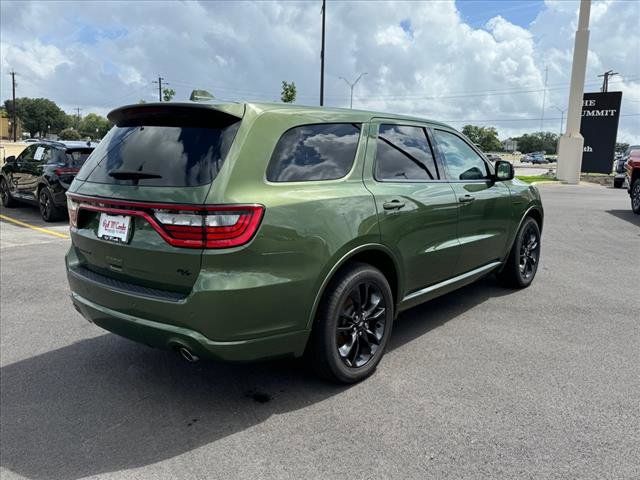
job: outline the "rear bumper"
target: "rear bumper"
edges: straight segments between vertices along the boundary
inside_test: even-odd
[[[111,332],[134,341],[158,348],[172,350],[184,346],[200,357],[239,362],[252,361],[267,358],[287,356],[302,356],[308,337],[308,331],[294,332],[258,338],[227,342],[213,341],[196,331],[181,327],[158,322],[133,316],[101,306],[77,294],[72,292],[71,299],[76,309],[89,321]]]

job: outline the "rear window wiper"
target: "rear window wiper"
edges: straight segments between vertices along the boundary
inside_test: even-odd
[[[130,170],[116,170],[108,173],[109,176],[115,179],[120,180],[134,180],[151,179],[155,179],[162,178],[162,176],[157,174],[149,173],[140,171]]]

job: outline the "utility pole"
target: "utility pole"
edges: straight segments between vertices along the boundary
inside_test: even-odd
[[[605,93],[608,92],[608,88],[609,78],[610,77],[617,75],[619,75],[619,73],[612,70],[610,70],[605,72],[601,75],[598,75],[598,77],[603,77],[603,84],[601,88],[601,92]]]
[[[12,71],[8,73],[12,76],[12,124],[13,138],[13,142],[17,142],[17,123],[16,106],[16,102],[15,91],[16,85],[15,78],[16,72],[12,70]]]
[[[156,83],[158,84],[158,88],[159,102],[162,102],[162,84],[163,80],[166,80],[163,77],[159,76],[157,81],[153,81],[152,83]],[[168,85],[168,83],[165,83],[165,85]]]
[[[77,113],[76,116],[76,128],[78,131],[80,124],[80,117],[81,119],[80,113],[82,109],[78,107],[75,108],[77,109],[75,109]]]
[[[569,99],[566,131],[559,141],[557,175],[558,179],[574,184],[579,184],[584,142],[584,139],[580,133],[580,129],[588,49],[589,33],[590,0],[581,0],[580,4],[578,28],[576,32],[575,38]]]
[[[359,75],[354,82],[349,82],[346,78],[342,77],[338,77],[341,79],[345,81],[350,88],[350,107],[352,110],[353,100],[353,91],[355,86],[364,75],[367,75],[367,71]]]
[[[325,27],[326,5],[326,0],[322,0],[322,19],[321,52],[321,61],[320,84],[320,106],[323,106],[324,102],[324,64],[325,42]]]
[[[549,67],[545,66],[545,77],[543,93],[542,106],[541,117],[540,130],[542,133],[543,129],[544,117],[545,106],[546,96],[546,92],[548,76],[548,68]]]

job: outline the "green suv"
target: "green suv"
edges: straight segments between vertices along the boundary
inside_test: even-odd
[[[190,362],[202,357],[239,361],[306,354],[320,375],[346,384],[363,379],[373,372],[385,351],[397,313],[495,272],[508,287],[526,287],[534,280],[539,260],[543,210],[537,188],[513,179],[513,167],[506,161],[489,162],[464,136],[445,124],[416,118],[362,111],[256,103],[234,104],[164,103],[123,106],[108,114],[115,125],[82,167],[67,193],[72,245],[65,259],[74,305],[83,316],[104,329],[148,345],[175,350]]]

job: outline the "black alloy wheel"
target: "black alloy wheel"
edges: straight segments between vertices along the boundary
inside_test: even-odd
[[[540,244],[539,231],[533,223],[528,223],[523,231],[521,238],[519,265],[520,274],[524,280],[528,280],[536,273],[540,252]]]
[[[9,208],[13,207],[16,203],[10,193],[8,184],[5,178],[0,178],[0,197],[3,206]]]
[[[38,194],[38,204],[42,218],[47,222],[51,222],[59,220],[64,216],[63,212],[61,208],[57,207],[54,203],[53,198],[47,187],[42,187]]]
[[[45,221],[49,221],[51,217],[52,209],[53,208],[52,201],[49,195],[47,195],[46,188],[42,188],[39,193],[38,200],[40,212],[42,217]]]
[[[354,368],[362,367],[372,359],[380,347],[385,332],[386,314],[386,305],[383,295],[375,284],[369,281],[364,281],[352,287],[341,308],[340,316],[336,326],[336,346],[341,360],[347,367]]]
[[[632,211],[637,214],[640,214],[640,179],[636,179],[632,185],[631,194],[631,201]]]
[[[511,288],[526,288],[531,284],[536,274],[539,264],[541,252],[541,237],[540,228],[536,220],[531,217],[526,217],[520,227],[516,236],[509,255],[502,268],[497,275],[502,284]]]
[[[359,262],[354,262],[343,267],[328,284],[321,301],[307,350],[305,354],[315,370],[321,377],[335,382],[349,384],[360,381],[372,374],[382,358],[392,330],[395,309],[393,293],[387,279],[383,273],[372,265]]]

